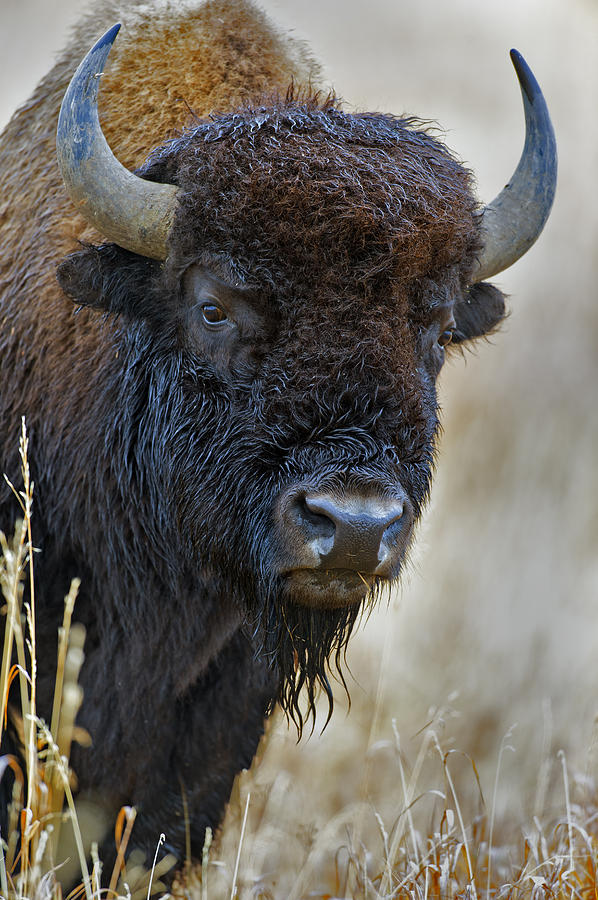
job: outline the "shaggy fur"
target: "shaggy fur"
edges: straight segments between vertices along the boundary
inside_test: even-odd
[[[107,3],[84,22],[64,56],[9,125],[0,142],[0,165],[3,170],[0,357],[2,370],[2,466],[14,480],[19,416],[27,417],[37,492],[34,541],[42,550],[38,562],[39,704],[45,716],[50,708],[57,626],[62,616],[62,598],[73,574],[83,579],[75,616],[87,626],[81,719],[94,744],[73,757],[81,789],[98,792],[110,808],[132,803],[140,810],[132,841],[150,857],[162,830],[169,850],[182,862],[185,845],[182,791],[187,799],[192,852],[200,856],[206,826],[219,824],[235,773],[251,762],[267,714],[278,700],[301,727],[300,690],[306,685],[308,711],[322,685],[332,706],[328,665],[339,666],[360,606],[315,610],[289,598],[280,585],[280,537],[273,525],[273,505],[289,484],[390,493],[400,483],[418,516],[428,493],[437,427],[435,382],[445,355],[438,342],[443,310],[454,311],[456,342],[488,333],[504,316],[503,296],[489,285],[468,286],[479,240],[469,173],[417,121],[378,114],[350,114],[314,89],[317,68],[304,48],[277,34],[256,8],[240,0],[216,0],[175,13],[166,1],[149,17],[140,3],[124,12]],[[142,177],[178,184],[183,192],[164,265],[101,243],[71,209],[59,179],[51,146],[60,98],[77,63],[99,32],[120,17],[125,23],[102,83],[103,127],[116,155],[127,165],[143,164]],[[198,265],[252,298],[259,326],[226,357],[207,342],[185,276]],[[9,528],[14,506],[0,486],[1,525]],[[374,583],[366,602],[373,602],[382,585]]]

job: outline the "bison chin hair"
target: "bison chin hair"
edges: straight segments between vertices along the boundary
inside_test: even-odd
[[[272,591],[265,605],[255,632],[259,645],[259,654],[278,675],[278,694],[273,700],[269,713],[278,702],[286,715],[295,724],[300,738],[306,724],[311,721],[312,732],[316,723],[316,702],[321,690],[325,694],[328,704],[328,712],[322,731],[332,716],[334,702],[331,679],[340,685],[350,702],[349,693],[344,672],[347,645],[356,623],[361,619],[368,616],[382,594],[389,591],[389,582],[381,578],[371,589],[362,602],[336,608],[316,608],[278,599],[281,593]]]

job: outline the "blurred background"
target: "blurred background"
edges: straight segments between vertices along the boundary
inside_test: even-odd
[[[324,66],[325,78],[352,108],[412,113],[439,122],[448,145],[476,174],[480,199],[489,202],[508,180],[520,156],[524,131],[521,99],[507,51],[514,46],[524,54],[541,84],[551,110],[559,147],[560,180],[553,214],[536,247],[495,281],[510,295],[511,314],[499,334],[461,359],[457,354],[442,373],[440,389],[444,426],[433,496],[400,590],[362,626],[349,649],[351,713],[342,695],[329,728],[298,744],[284,722],[276,722],[251,790],[268,794],[273,828],[280,808],[292,809],[293,826],[276,852],[278,866],[297,840],[307,846],[321,827],[343,832],[361,800],[390,824],[399,812],[391,789],[397,784],[395,724],[408,768],[416,758],[425,728],[432,722],[443,750],[455,749],[455,773],[465,805],[481,803],[469,757],[474,758],[487,806],[492,798],[501,741],[510,732],[499,779],[497,808],[503,829],[561,810],[564,796],[559,748],[565,751],[569,772],[582,781],[595,775],[594,721],[598,706],[598,555],[598,260],[598,3],[591,0],[504,0],[499,4],[467,0],[267,0],[261,4],[279,24],[307,41]],[[0,120],[3,124],[48,69],[81,5],[70,0],[0,0]],[[267,827],[264,803],[250,827]]]

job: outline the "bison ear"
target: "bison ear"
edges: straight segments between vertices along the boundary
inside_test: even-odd
[[[57,279],[64,292],[78,304],[135,318],[151,318],[153,304],[150,298],[154,293],[151,289],[155,275],[159,272],[160,264],[123,249],[113,243],[99,246],[87,245],[83,249],[64,258],[57,267]]]
[[[453,343],[462,343],[492,333],[500,324],[506,315],[505,302],[505,297],[499,289],[487,282],[480,282],[472,285],[455,304],[454,313],[456,328],[453,334]]]

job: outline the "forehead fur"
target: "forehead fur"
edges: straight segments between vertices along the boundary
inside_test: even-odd
[[[203,122],[156,153],[151,160],[145,176],[179,185],[184,192],[173,233],[172,250],[185,259],[199,258],[207,250],[223,253],[236,262],[242,277],[275,284],[279,291],[285,282],[293,283],[293,290],[343,283],[366,285],[381,275],[400,281],[433,276],[440,270],[455,266],[465,273],[478,242],[470,175],[416,120],[371,113],[349,114],[331,104],[286,102],[278,105],[224,115]]]

